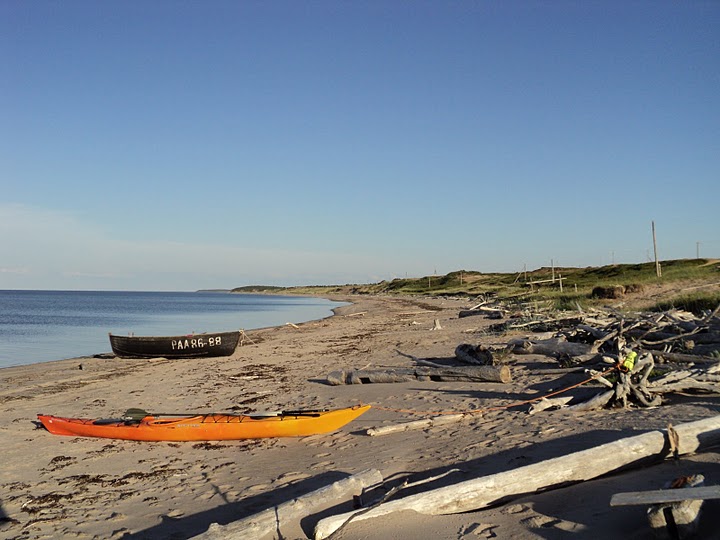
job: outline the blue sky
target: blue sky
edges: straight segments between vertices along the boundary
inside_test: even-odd
[[[454,271],[513,272],[550,265],[589,266],[653,259],[651,223],[655,221],[660,259],[704,257],[720,257],[720,3],[662,1],[355,1],[128,1],[5,1],[0,4],[0,185],[0,289],[189,290],[259,284],[287,285],[360,283]]]

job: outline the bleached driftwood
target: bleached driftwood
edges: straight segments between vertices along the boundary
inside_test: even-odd
[[[615,390],[609,390],[605,392],[600,393],[584,402],[567,407],[565,410],[569,412],[581,412],[599,409],[605,406],[615,394]]]
[[[683,353],[676,353],[641,349],[645,352],[652,352],[657,357],[670,362],[683,362],[701,364],[714,364],[718,363],[718,358],[710,356],[702,356]]]
[[[682,491],[675,489],[665,489],[640,492],[630,492],[618,493],[612,496],[610,503],[611,506],[622,506],[639,505],[660,504],[680,502],[687,500],[701,500],[720,499],[720,485],[709,486],[682,488]]]
[[[425,419],[368,429],[365,434],[372,436],[378,436],[418,429],[423,429],[443,425],[460,421],[470,415],[466,414],[454,414],[452,415],[443,415]]]
[[[695,533],[699,524],[700,510],[705,500],[720,499],[720,485],[704,486],[704,478],[702,474],[676,478],[662,489],[649,491],[617,493],[613,495],[610,502],[610,506],[619,506],[640,505],[649,506],[647,513],[648,521],[657,538],[690,538]]]
[[[700,390],[713,393],[720,393],[720,363],[706,367],[670,372],[665,375],[646,384],[646,389],[649,394],[659,394],[671,392],[676,392],[688,390]]]
[[[333,385],[357,384],[378,383],[390,383],[405,382],[417,379],[413,373],[402,373],[395,370],[340,370],[331,372],[327,375],[326,380],[328,384]]]
[[[572,356],[577,356],[592,353],[590,344],[569,342],[563,339],[553,338],[551,339],[534,341],[530,339],[519,339],[511,340],[509,344],[512,348],[512,352],[518,354],[537,354],[549,356],[557,356],[561,354],[566,354]]]
[[[332,385],[401,382],[415,380],[490,382],[510,383],[512,379],[509,366],[483,366],[449,367],[440,368],[434,367],[418,366],[413,368],[398,368],[379,370],[341,370],[328,373],[327,382]]]
[[[609,332],[603,329],[596,328],[593,326],[586,324],[579,324],[575,329],[583,331],[590,335],[597,340],[603,339],[608,336]]]
[[[662,531],[664,537],[671,539],[678,538],[685,539],[694,536],[699,526],[700,511],[705,499],[693,499],[689,493],[686,499],[669,503],[661,503],[655,504],[648,509],[647,515],[649,524],[658,537]],[[701,474],[696,474],[682,479],[686,487],[670,489],[666,491],[686,492],[691,489],[702,489],[705,477]]]
[[[281,538],[280,529],[292,522],[296,522],[310,513],[315,509],[327,504],[348,500],[354,495],[359,495],[367,488],[382,483],[383,477],[377,469],[368,469],[329,485],[253,515],[226,525],[212,524],[206,532],[192,538],[196,540],[245,540],[249,538],[260,538],[273,532],[277,532]]]
[[[385,503],[354,518],[358,520],[364,520],[403,510],[413,510],[420,513],[432,515],[451,514],[476,510],[508,498],[567,483],[588,480],[628,466],[667,458],[669,445],[666,430],[656,430],[566,455],[507,471],[412,495]],[[690,453],[720,442],[720,415],[673,427],[679,436],[678,455]],[[315,539],[325,539],[357,512],[328,517],[320,521],[315,528]]]
[[[596,370],[590,369],[591,370],[586,370],[589,374],[593,376],[594,380],[605,386],[612,389],[614,385],[603,376],[602,373]]]
[[[626,408],[630,399],[642,407],[650,407],[659,406],[662,402],[661,396],[649,392],[647,380],[654,367],[654,360],[652,354],[644,353],[637,360],[631,372],[627,372],[619,371],[617,381],[614,388],[615,392],[614,399],[615,403],[620,404]]]
[[[549,323],[564,324],[565,328],[555,333],[547,340],[537,336],[512,342],[517,354],[532,353],[558,357],[569,355],[575,359],[595,353],[606,354],[619,351],[624,344],[629,343],[637,353],[648,352],[669,362],[717,363],[720,349],[720,321],[717,317],[719,307],[702,318],[685,311],[673,310],[658,314],[641,314],[631,315],[609,312],[600,317],[591,317],[586,314],[579,319],[564,319],[560,321],[533,321],[528,323],[508,325],[508,329],[529,326],[547,327]]]
[[[555,408],[561,408],[566,406],[568,402],[572,400],[572,396],[564,396],[566,397],[552,398],[542,398],[535,403],[531,405],[527,413],[531,415],[545,410]]]
[[[720,393],[720,384],[716,382],[704,382],[691,378],[690,378],[661,386],[655,386],[650,388],[650,392],[657,393],[683,392],[689,390],[702,390],[702,391],[716,394]]]
[[[407,478],[400,484],[390,489],[378,500],[370,505],[365,507],[361,512],[365,512],[382,504],[393,497],[399,492],[405,489],[416,487],[420,485],[435,481],[441,478],[460,471],[460,469],[452,469],[443,473],[417,481],[418,482],[409,483]],[[339,525],[333,534],[337,534],[346,525],[353,519],[354,513],[347,521]]]

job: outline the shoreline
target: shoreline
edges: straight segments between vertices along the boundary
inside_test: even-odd
[[[66,326],[58,325],[54,330],[56,334],[53,338],[65,344],[64,349],[70,349],[69,345],[71,341],[74,349],[87,352],[65,356],[51,353],[56,342],[41,338],[39,344],[21,349],[17,346],[0,348],[0,369],[68,360],[79,360],[93,357],[114,356],[107,334],[126,335],[126,331],[118,332],[93,326]],[[199,332],[182,332],[182,322],[174,331],[156,330],[160,326],[166,326],[163,318],[168,319],[168,314],[156,313],[154,321],[146,322],[146,329],[142,334],[135,332],[131,334],[139,336],[156,336],[200,334],[221,331],[231,331],[239,329],[223,323],[214,328]],[[293,311],[311,317],[296,324],[301,324],[332,317],[335,309],[343,306],[333,307],[333,303],[340,302],[325,296],[316,296],[304,295],[305,298],[328,302],[327,306],[319,306],[311,312],[297,305],[287,313],[288,317],[293,316]],[[263,323],[268,314],[274,313],[267,322],[276,322],[285,313],[275,313],[269,304],[267,311],[261,312]],[[287,322],[277,322],[276,325],[261,326],[248,328],[238,328],[242,331],[249,332],[283,326]],[[232,315],[242,319],[257,316],[257,312],[239,310]],[[23,363],[17,363],[19,358],[41,358]],[[30,292],[71,293],[76,291],[28,291]],[[284,295],[272,295],[296,299],[300,296]],[[79,347],[74,332],[80,332]],[[106,293],[107,291],[77,291],[81,292],[95,292]],[[199,317],[202,315],[194,314],[191,317]],[[148,292],[152,294],[165,294],[163,293]],[[108,291],[112,294],[119,291]],[[12,324],[11,329],[18,325]],[[92,330],[92,336],[87,330]],[[192,324],[185,327],[192,328]]]
[[[458,312],[468,307],[463,299],[356,296],[341,297],[348,304],[324,319],[247,331],[250,340],[238,347],[232,356],[199,360],[127,360],[81,357],[0,369],[0,442],[5,460],[0,485],[0,538],[188,538],[206,531],[212,522],[224,524],[284,502],[367,468],[377,468],[387,480],[410,474],[414,480],[461,468],[447,477],[447,483],[543,460],[631,434],[717,415],[719,398],[679,396],[670,405],[652,409],[603,410],[568,416],[563,412],[528,415],[524,407],[475,417],[457,423],[378,437],[368,437],[365,430],[427,417],[432,411],[459,411],[502,404],[542,395],[557,384],[557,376],[542,375],[541,368],[557,362],[531,354],[512,363],[512,383],[422,382],[329,386],[324,379],[331,370],[411,366],[408,355],[441,361],[451,358],[458,343],[503,344],[508,336],[488,336],[481,331],[494,321],[478,317],[458,318]],[[572,531],[578,539],[614,536],[642,539],[645,530],[644,507],[609,508],[609,497],[613,492],[660,488],[669,475],[702,470],[707,478],[720,478],[718,454],[704,453],[644,469],[516,499],[498,507],[459,515],[431,516],[403,512],[352,524],[336,535],[340,540],[440,538],[551,538]],[[339,408],[360,403],[375,405],[365,414],[335,433],[298,438],[194,443],[154,443],[56,436],[35,427],[36,413],[95,418],[115,417],[130,407],[164,411],[269,410],[288,408]],[[315,521],[309,518],[283,531],[284,538],[307,538]],[[351,510],[349,501],[333,508],[333,514]],[[443,329],[432,330],[437,319]]]
[[[164,358],[156,359],[129,359],[117,357],[112,351],[74,357],[40,361],[27,364],[21,364],[6,366],[0,366],[0,375],[5,370],[18,369],[28,367],[36,367],[40,369],[45,365],[51,366],[63,363],[80,363],[85,362],[91,359],[97,359],[105,361],[114,360],[122,362],[127,362],[132,360],[141,362],[164,361],[178,361]],[[330,310],[332,313],[325,317],[318,319],[313,319],[298,323],[287,323],[279,325],[255,328],[245,331],[246,334],[255,333],[261,333],[281,329],[291,324],[299,328],[305,325],[319,322],[340,316],[344,316],[342,311],[352,307],[353,303],[349,301],[333,299],[323,296],[316,297],[336,302],[345,302],[349,305],[339,306]],[[191,361],[191,359],[180,359],[179,361]],[[2,403],[2,397],[0,394],[0,403]]]

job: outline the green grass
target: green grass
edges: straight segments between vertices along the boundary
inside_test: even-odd
[[[459,270],[445,275],[434,275],[415,278],[397,279],[371,284],[324,285],[304,287],[268,287],[258,286],[233,288],[233,292],[257,292],[323,295],[344,294],[440,295],[451,296],[493,296],[503,300],[522,296],[524,300],[546,300],[558,310],[575,310],[578,306],[587,307],[608,301],[592,297],[594,288],[621,286],[628,292],[637,291],[656,284],[720,283],[720,261],[703,259],[661,261],[662,276],[657,278],[655,263],[609,265],[601,267],[573,268],[542,268],[526,273],[483,273],[476,271]],[[712,309],[720,303],[720,292],[699,292],[666,301],[667,307],[677,307],[696,312],[703,309]],[[554,273],[556,283],[542,283],[531,287],[527,282],[552,279]],[[562,292],[557,279],[561,275],[564,279]]]
[[[720,303],[720,293],[704,293],[696,292],[696,293],[680,296],[672,299],[659,302],[652,308],[656,311],[666,311],[672,309],[680,309],[691,312],[698,315],[705,311],[715,309]]]
[[[240,293],[282,293],[288,289],[284,287],[274,286],[267,286],[255,285],[253,286],[248,286],[238,287],[231,290],[231,292]]]

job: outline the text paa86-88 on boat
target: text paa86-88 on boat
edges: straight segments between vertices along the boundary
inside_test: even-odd
[[[220,346],[222,343],[222,336],[210,337],[206,341],[201,337],[195,337],[182,339],[172,340],[171,344],[172,350],[182,350],[190,348],[199,348]]]

